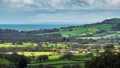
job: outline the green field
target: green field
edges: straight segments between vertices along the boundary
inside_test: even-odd
[[[29,42],[25,42],[21,45],[17,44],[14,45],[10,42],[6,42],[8,43],[0,43],[0,48],[3,47],[25,47],[34,46],[38,46],[38,44]]]
[[[17,54],[27,56],[32,56],[34,53],[34,56],[47,55],[52,55],[56,53],[54,52],[17,52]],[[5,54],[12,54],[14,52],[8,52]]]
[[[62,56],[60,55],[53,55],[48,57],[50,61],[51,60],[57,60]]]
[[[62,68],[62,66],[67,64],[71,65],[74,64],[78,64],[79,63],[82,67],[82,68],[86,67],[84,66],[84,62],[88,61],[89,60],[91,59],[89,58],[76,58],[78,59],[70,60],[62,60],[52,61],[44,62],[33,64],[29,64],[29,66],[33,66],[44,65],[53,65],[57,67],[58,68]]]
[[[109,30],[115,25],[107,24],[104,24],[100,25],[91,25],[87,27],[80,26],[82,27],[69,28],[60,29],[60,34],[61,32],[62,36],[66,37],[71,36],[83,36],[89,34],[93,34],[97,32],[97,31],[104,30]]]
[[[58,33],[62,34],[63,37],[76,36],[86,36],[88,34],[93,34],[97,32],[98,31],[103,30],[107,30],[107,31],[111,30],[112,27],[116,25],[115,24],[111,25],[112,24],[104,24],[100,25],[93,25],[86,27],[81,26],[72,28],[67,28],[59,29],[59,31],[57,32],[41,33],[35,35],[43,35],[54,34],[58,34]]]
[[[0,58],[0,64],[6,64],[6,65],[10,64],[10,61],[6,60],[7,59]]]

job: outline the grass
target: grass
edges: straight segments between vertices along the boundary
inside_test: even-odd
[[[55,68],[62,68],[62,66],[67,64],[72,65],[78,63],[83,67],[81,68],[84,68],[84,62],[90,60],[90,58],[76,58],[78,59],[70,60],[59,60],[49,61],[37,63],[33,64],[29,64],[29,66],[33,66],[44,65],[53,65],[57,67]]]
[[[62,56],[60,55],[51,55],[53,56],[49,56],[49,60],[56,60],[60,58]]]
[[[98,28],[102,30],[111,30],[111,28],[115,25],[113,24],[114,25],[108,24],[104,24],[96,26]]]
[[[67,64],[80,63],[84,63],[84,61],[80,61],[68,60],[58,60],[56,61],[51,61],[38,63],[34,64],[30,64],[31,66],[40,65],[40,64],[43,65],[56,65],[63,64]]]
[[[29,64],[30,67],[33,66],[31,67],[35,66],[33,67],[40,65],[53,65],[57,67],[55,68],[62,68],[62,66],[67,64],[72,65],[78,63],[83,67],[81,68],[84,68],[84,64],[86,60],[87,61],[91,59],[92,58],[80,58],[78,57],[74,58],[71,60],[63,59],[65,60],[59,59],[61,56],[62,55],[56,55],[58,54],[54,55],[56,54],[52,55],[48,57],[49,59],[49,61],[37,63],[33,63]]]
[[[6,60],[7,59],[0,58],[0,64],[8,64],[6,65],[10,64],[10,61]]]
[[[102,30],[111,31],[112,27],[116,25],[114,24],[102,24],[100,25],[91,25],[86,27],[80,26],[81,27],[68,28],[60,29],[59,33],[61,33],[63,37],[76,36],[86,36],[88,34],[93,34],[93,35],[98,31]],[[108,35],[109,35],[109,34],[108,33]],[[100,35],[99,36],[100,38]]]
[[[0,47],[8,47],[12,46],[12,43],[0,43]]]
[[[87,32],[87,28],[86,30],[84,27],[80,27],[76,28],[72,28],[72,31],[69,31],[69,29],[60,29],[60,33],[61,33],[63,37],[74,36],[82,34],[86,32]]]
[[[20,55],[28,56],[32,56],[33,53],[35,55],[33,56],[45,55],[50,55],[56,53],[54,52],[16,52]],[[12,52],[8,52],[5,54],[12,54]]]
[[[38,46],[38,44],[37,43],[25,42],[24,41],[23,46]]]
[[[56,68],[62,68],[63,66],[63,64],[59,64],[61,65],[56,65],[55,64]],[[85,68],[85,64],[83,63],[79,63],[81,66],[81,68]],[[68,65],[72,66],[74,64],[69,64]],[[77,63],[73,63],[75,64]],[[67,64],[66,64],[66,65],[67,65]]]
[[[38,44],[37,43],[25,42],[21,45],[15,44],[17,45],[13,45],[13,44],[9,42],[10,43],[0,43],[0,48],[3,47],[25,47],[34,46],[38,46]]]
[[[57,42],[59,43],[48,43],[50,42],[46,43],[45,42],[41,44],[43,45],[41,46],[46,47],[50,47],[54,48],[59,47],[63,47],[63,48],[67,46],[65,43]]]
[[[92,58],[77,58],[73,60],[82,61],[87,61],[91,59]]]

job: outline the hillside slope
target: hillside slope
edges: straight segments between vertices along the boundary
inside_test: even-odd
[[[101,22],[90,24],[83,25],[81,26],[76,26],[61,28],[59,31],[60,34],[61,32],[62,36],[67,37],[72,36],[76,36],[89,37],[93,37],[108,36],[120,36],[120,18],[114,18],[112,19],[108,19]]]
[[[58,29],[57,28],[51,29],[44,29],[29,31],[22,31],[7,29],[0,29],[0,42],[13,42],[13,43],[17,41],[18,44],[21,44],[21,42],[27,42],[31,41],[34,42],[38,42],[42,41],[40,42],[46,41],[44,42],[48,41],[55,42],[59,42],[63,40],[63,37],[67,37],[72,38],[70,37],[85,38],[100,38],[104,37],[105,38],[113,37],[117,37],[119,36],[120,38],[120,18],[114,18],[112,19],[108,19],[101,22],[91,24],[87,24],[79,26],[72,26],[66,27],[62,27]]]

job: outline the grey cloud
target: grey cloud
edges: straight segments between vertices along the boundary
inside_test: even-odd
[[[81,6],[89,6],[90,5],[89,2],[88,2],[85,0],[71,0],[71,1],[74,5]]]
[[[98,9],[102,10],[102,9],[106,10],[111,9],[120,10],[120,6],[119,3],[120,5],[120,0],[0,0],[0,6],[3,6],[0,8],[4,7],[12,9],[16,8],[19,9],[19,8],[31,10],[31,9],[33,10],[37,10],[35,9],[40,10],[57,10],[61,9],[68,10],[85,10],[94,9],[94,10]]]

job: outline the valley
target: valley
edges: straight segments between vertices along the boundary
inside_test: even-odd
[[[22,58],[26,59],[27,63],[27,68],[65,68],[69,67],[74,68],[76,68],[72,66],[79,66],[79,68],[86,68],[86,63],[92,59],[94,57],[98,57],[105,53],[107,49],[114,53],[120,53],[120,18],[114,18],[112,19],[108,19],[101,22],[90,24],[88,24],[82,25],[57,28],[49,29],[42,29],[30,31],[20,31],[12,29],[0,29],[0,61],[3,61],[1,62],[0,63],[1,67],[5,65],[6,66],[8,66],[8,68],[17,68],[18,64],[19,65],[21,58]]]

